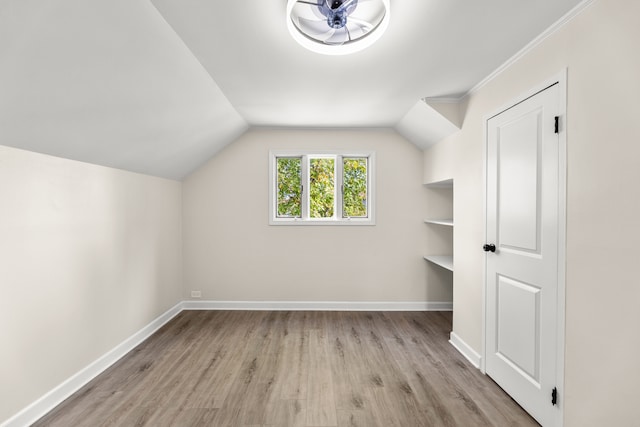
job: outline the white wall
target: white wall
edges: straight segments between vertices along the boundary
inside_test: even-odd
[[[422,184],[422,152],[391,130],[252,130],[222,151],[183,182],[184,297],[189,298],[191,290],[200,290],[204,300],[233,301],[349,301],[436,302],[451,301],[451,287],[434,275],[428,276],[428,267],[422,258],[426,247],[426,227],[423,222],[426,212],[426,191]],[[268,180],[269,150],[296,148],[303,150],[374,150],[376,154],[376,226],[268,226]]]
[[[613,425],[620,426],[637,425],[637,389],[640,379],[637,357],[640,352],[640,341],[637,329],[640,324],[640,244],[640,199],[637,185],[640,181],[640,106],[640,54],[638,50],[640,3],[634,0],[601,0],[595,2],[570,22],[466,100],[461,107],[466,114],[461,132],[425,152],[425,181],[453,175],[456,183],[455,204],[466,209],[456,209],[454,253],[456,264],[454,295],[454,331],[478,352],[482,350],[482,269],[484,254],[480,249],[483,243],[482,178],[483,117],[564,68],[568,67],[568,161],[565,394],[560,398],[565,410],[565,427]]]
[[[0,146],[0,344],[0,423],[30,404],[122,342],[181,300],[181,183]]]

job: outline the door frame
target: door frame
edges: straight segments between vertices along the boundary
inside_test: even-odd
[[[558,165],[559,169],[558,190],[558,246],[557,299],[557,332],[556,385],[558,393],[558,414],[555,425],[559,427],[563,426],[564,400],[565,320],[566,286],[566,229],[567,217],[566,213],[567,193],[567,69],[563,68],[560,72],[536,85],[483,117],[483,208],[484,242],[487,243],[487,203],[488,121],[494,117],[555,84],[559,84],[559,148]],[[485,254],[485,260],[483,264],[482,313],[482,357],[480,367],[482,373],[486,375],[486,370],[485,366],[487,354],[487,284],[486,275],[487,271]],[[478,250],[482,249],[479,243]]]

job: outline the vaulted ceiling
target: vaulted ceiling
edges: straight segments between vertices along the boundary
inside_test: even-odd
[[[424,97],[459,98],[582,0],[486,0],[481,2],[464,0],[390,0],[391,18],[388,30],[374,46],[348,56],[325,56],[305,50],[288,33],[285,18],[286,0],[236,1],[207,0],[0,0],[0,144],[173,179],[186,176],[251,126],[304,127],[394,127]],[[430,126],[428,114],[423,125]]]

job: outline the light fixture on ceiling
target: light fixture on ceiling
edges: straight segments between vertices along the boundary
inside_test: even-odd
[[[369,46],[379,39],[386,29],[389,22],[389,0],[288,0],[287,9],[287,26],[294,39],[304,47],[315,52],[331,55],[341,55],[359,51]]]

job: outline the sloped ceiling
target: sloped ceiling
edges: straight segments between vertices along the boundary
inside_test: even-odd
[[[310,127],[395,127],[423,97],[459,97],[581,1],[573,0],[514,1],[510,0],[391,0],[391,22],[385,34],[374,46],[349,56],[325,56],[306,51],[289,36],[285,23],[286,0],[253,1],[183,0],[6,0],[0,1],[0,144],[180,180],[246,130],[247,126]]]
[[[145,0],[46,0],[13,0],[0,2],[0,144],[127,170],[179,180],[208,159],[218,150],[244,132],[247,126],[246,122],[236,111],[210,76],[153,6]]]

